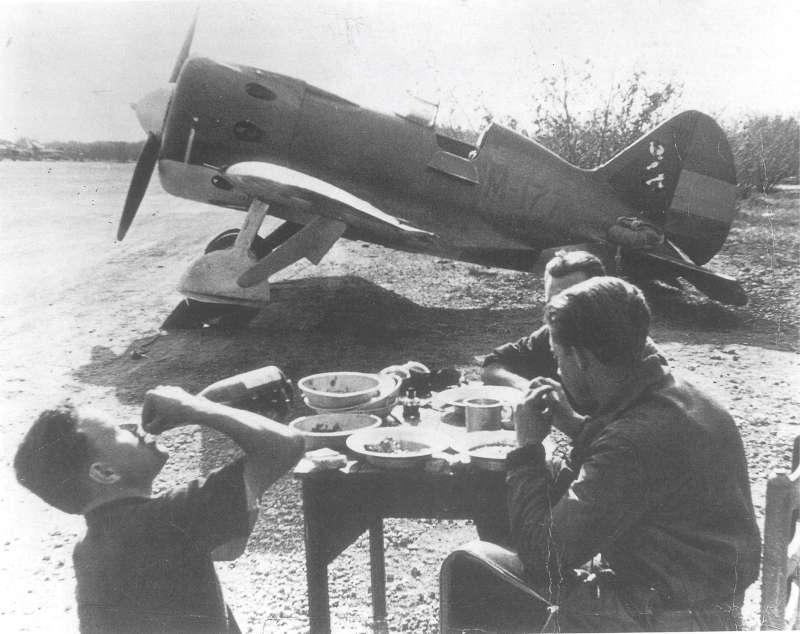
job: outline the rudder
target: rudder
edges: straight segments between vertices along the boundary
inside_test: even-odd
[[[663,227],[666,237],[696,264],[703,265],[719,251],[727,236],[735,214],[736,180],[733,158],[727,138],[717,123],[710,117],[697,111],[685,111],[649,132],[596,170],[605,177],[617,195],[645,218]]]

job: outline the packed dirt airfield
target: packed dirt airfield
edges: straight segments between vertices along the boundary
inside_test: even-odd
[[[291,281],[248,326],[159,331],[159,327],[181,298],[174,289],[183,270],[218,232],[240,225],[244,215],[167,196],[154,178],[125,243],[116,243],[113,236],[134,164],[2,161],[0,165],[0,251],[3,265],[0,277],[0,368],[2,451],[0,567],[4,598],[0,610],[0,631],[76,631],[71,546],[82,529],[82,518],[55,512],[16,484],[11,467],[14,449],[37,412],[67,396],[90,402],[121,420],[136,421],[145,390],[162,383],[197,390],[219,378],[264,365],[278,365],[293,379],[324,370],[376,371],[388,365],[416,359],[434,368],[454,366],[472,376],[478,371],[474,357],[532,330],[540,321],[543,291],[539,273],[520,273],[407,254],[356,242],[340,241],[318,267],[297,264],[279,277]],[[757,513],[762,519],[766,478],[774,469],[789,465],[791,440],[800,432],[800,374],[797,355],[800,283],[800,192],[795,189],[745,201],[722,252],[710,264],[714,269],[742,280],[751,302],[738,309],[711,302],[693,291],[649,285],[644,289],[654,311],[653,335],[675,369],[712,391],[731,410],[744,438]],[[262,514],[243,557],[219,567],[224,590],[243,630],[254,632],[302,632],[307,630],[302,508],[298,484],[288,475],[262,498]],[[385,521],[389,631],[437,632],[439,565],[448,551],[476,536],[469,522],[389,520]],[[370,632],[368,545],[364,536],[330,567],[331,622],[335,632]],[[224,459],[231,449],[191,427],[167,433],[165,443],[173,454],[158,485],[196,476]],[[749,630],[757,627],[758,586],[749,590],[744,619]],[[308,413],[302,404],[295,404],[292,416]]]

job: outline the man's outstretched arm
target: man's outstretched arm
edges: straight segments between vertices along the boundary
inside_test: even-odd
[[[482,369],[481,378],[484,384],[491,385],[498,385],[514,387],[522,391],[527,390],[529,380],[509,370],[499,363],[491,363]]]
[[[158,433],[181,425],[196,424],[214,429],[230,437],[245,452],[245,478],[252,494],[258,497],[278,479],[297,463],[303,452],[304,444],[302,438],[290,428],[255,413],[218,404],[201,397],[192,395],[180,388],[162,386],[148,392],[145,399],[142,415],[142,426],[148,433]]]

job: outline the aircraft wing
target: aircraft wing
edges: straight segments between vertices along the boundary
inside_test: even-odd
[[[243,162],[232,165],[224,172],[223,177],[237,188],[262,201],[301,209],[313,215],[344,223],[350,227],[367,231],[409,245],[428,245],[437,238],[436,234],[418,228],[396,217],[386,213],[344,190],[322,180],[285,167],[263,162]]]

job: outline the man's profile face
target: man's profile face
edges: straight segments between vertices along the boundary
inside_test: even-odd
[[[554,277],[549,274],[545,275],[545,301],[549,301],[553,296],[566,289],[589,278],[584,272],[576,271],[559,277]]]
[[[88,438],[93,454],[91,463],[102,463],[113,469],[120,477],[120,484],[135,486],[149,486],[164,464],[168,456],[167,452],[152,439],[148,439],[144,434],[140,432],[137,425],[116,425],[108,421],[101,415],[92,413],[80,417],[77,429]]]
[[[561,383],[573,409],[579,413],[584,414],[592,413],[594,404],[588,384],[588,376],[579,366],[577,354],[575,348],[561,345],[554,340],[551,331],[550,336],[550,346],[558,365],[558,372]]]

